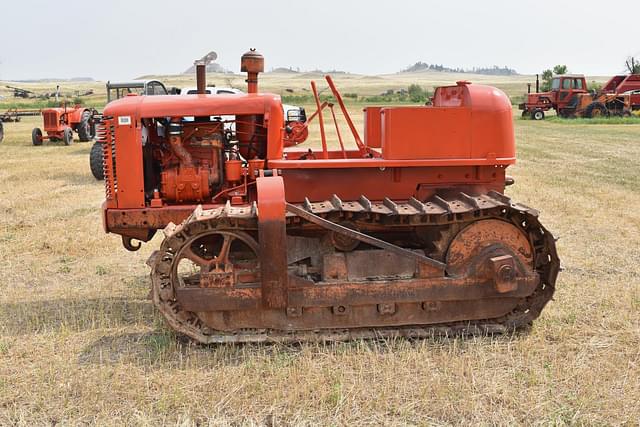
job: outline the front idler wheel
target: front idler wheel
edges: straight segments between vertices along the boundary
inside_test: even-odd
[[[232,230],[209,229],[207,224],[187,221],[164,240],[159,251],[150,258],[153,301],[173,329],[200,343],[208,343],[213,341],[212,330],[206,326],[197,314],[182,306],[189,302],[181,301],[177,294],[181,288],[231,288],[241,290],[248,287],[260,285],[259,246],[256,240],[248,233]]]

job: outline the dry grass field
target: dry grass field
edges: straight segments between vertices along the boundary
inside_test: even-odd
[[[526,75],[508,76],[492,76],[469,74],[434,72],[417,72],[375,76],[341,73],[333,75],[337,85],[345,93],[351,92],[363,96],[379,95],[391,89],[395,90],[406,89],[411,84],[417,84],[430,91],[436,86],[452,84],[459,80],[468,80],[475,83],[488,84],[498,87],[515,100],[527,91],[527,83],[535,83],[535,76]],[[13,91],[4,86],[8,85],[30,90],[38,94],[55,92],[56,85],[60,85],[61,94],[72,100],[77,92],[83,93],[90,89],[94,90],[94,95],[81,98],[87,105],[101,107],[106,101],[105,83],[97,81],[93,82],[45,82],[36,83],[0,82],[0,96],[5,96],[0,101],[0,112],[18,102],[25,107],[38,101],[12,98]],[[260,90],[284,95],[297,96],[310,94],[309,80],[323,81],[323,75],[316,73],[266,73],[260,75]],[[222,74],[212,73],[207,76],[207,83],[222,87],[233,87],[245,90],[245,76],[240,74]],[[147,78],[160,79],[168,87],[195,87],[195,79],[194,75],[175,75],[161,76],[143,76]],[[602,84],[608,77],[589,76],[588,83],[595,81]]]
[[[559,278],[556,296],[529,332],[509,336],[371,341],[326,344],[193,346],[176,339],[146,298],[149,284],[145,259],[160,243],[159,236],[136,253],[124,251],[117,236],[102,233],[100,214],[104,186],[92,178],[88,165],[89,143],[31,145],[29,134],[40,118],[5,124],[5,139],[0,148],[0,425],[66,424],[215,425],[308,425],[591,424],[639,425],[640,417],[640,125],[524,121],[515,116],[519,163],[509,171],[516,181],[506,194],[541,211],[542,222],[559,237],[558,248],[565,269]],[[378,93],[389,85],[385,77],[337,79],[342,91]],[[494,82],[511,94],[524,92],[526,78],[494,78]],[[276,81],[266,75],[264,87],[277,91],[299,81]],[[407,85],[417,80],[408,76],[407,83],[394,80],[392,85]],[[361,125],[359,106],[351,108]]]

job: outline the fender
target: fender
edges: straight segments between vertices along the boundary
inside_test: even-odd
[[[262,302],[265,307],[278,309],[287,307],[288,283],[286,233],[285,213],[286,206],[284,182],[281,176],[273,176],[269,177],[260,177],[256,178],[257,191],[258,227],[260,254],[260,262],[262,293]]]
[[[79,124],[81,120],[82,116],[82,114],[86,111],[90,111],[91,113],[91,109],[87,108],[68,108],[66,113],[67,115],[67,123],[71,126]]]

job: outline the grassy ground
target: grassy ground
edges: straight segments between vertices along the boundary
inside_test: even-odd
[[[509,171],[517,181],[507,194],[540,210],[543,223],[560,238],[558,244],[565,271],[560,275],[556,297],[528,334],[467,339],[396,340],[329,344],[200,347],[181,343],[168,330],[146,297],[148,290],[146,258],[160,243],[158,236],[136,253],[125,252],[116,236],[102,233],[99,207],[103,196],[103,185],[92,178],[88,165],[89,143],[30,145],[30,131],[41,119],[29,117],[20,123],[5,123],[5,138],[0,150],[0,424],[142,424],[396,424],[638,424],[640,420],[640,226],[640,125],[539,122],[515,119],[520,163]]]

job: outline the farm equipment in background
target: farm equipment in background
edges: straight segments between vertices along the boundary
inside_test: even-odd
[[[31,116],[40,115],[40,110],[36,109],[24,109],[10,108],[3,113],[0,113],[0,142],[2,142],[4,135],[4,127],[3,123],[8,122],[20,122],[22,116]]]
[[[88,89],[83,91],[79,90],[76,90],[71,93],[67,93],[65,94],[61,93],[59,84],[57,85],[55,91],[50,92],[36,93],[32,91],[24,89],[11,86],[4,86],[7,88],[13,90],[13,96],[26,99],[39,99],[44,100],[54,98],[58,102],[59,98],[64,97],[81,97],[94,95],[94,89]]]
[[[264,70],[264,58],[252,49],[241,57],[241,71],[247,72],[248,94],[228,96],[205,96],[204,65],[196,63],[199,96],[124,97],[107,105],[97,133],[103,148],[106,197],[102,210],[104,231],[121,235],[124,248],[135,251],[161,229],[165,240],[149,259],[153,302],[171,328],[201,343],[323,340],[400,336],[423,337],[438,334],[499,333],[529,326],[553,295],[560,264],[553,235],[540,224],[537,211],[515,202],[502,193],[513,181],[505,171],[516,160],[511,104],[506,94],[492,87],[463,82],[436,89],[431,106],[366,107],[364,137],[360,136],[330,75],[325,78],[356,144],[346,148],[334,113],[333,119],[340,148],[330,149],[326,136],[323,109],[315,82],[311,82],[322,148],[297,146],[307,135],[289,141],[280,96],[258,91],[258,74]],[[231,115],[233,120],[215,120]]]
[[[630,116],[632,112],[640,109],[640,75],[617,75],[613,77],[597,92],[588,90],[586,80],[583,75],[561,75],[553,78],[551,90],[547,92],[539,92],[539,79],[536,75],[536,93],[526,93],[526,101],[519,105],[523,117],[529,116],[534,120],[544,120],[546,110],[554,109],[559,116],[566,118],[580,117],[591,118],[606,116]]]
[[[37,94],[29,90],[24,89],[16,87],[6,85],[5,87],[12,90],[13,92],[13,96],[17,98],[22,98],[26,99],[31,98],[36,98]]]
[[[107,103],[129,95],[168,95],[169,93],[164,84],[157,80],[140,80],[142,81],[124,82],[113,82],[108,81],[106,84],[107,96]]]
[[[108,81],[106,84],[107,98],[107,103],[127,96],[142,95],[148,96],[161,95],[168,95],[169,93],[164,84],[157,80],[140,80],[142,81],[124,82],[113,82]],[[100,141],[98,140],[92,145],[89,156],[89,164],[91,172],[95,179],[100,180],[104,180],[103,163],[103,149]]]
[[[36,116],[41,114],[41,110],[37,109],[25,109],[9,108],[4,113],[0,113],[0,122],[19,122],[21,119],[21,117],[28,116]]]
[[[71,145],[73,138],[73,131],[77,132],[78,138],[81,142],[87,142],[94,138],[95,134],[95,125],[99,118],[99,114],[95,109],[83,107],[77,105],[70,108],[65,105],[64,107],[48,108],[41,109],[42,118],[43,117],[45,136],[40,128],[34,128],[32,132],[32,143],[36,146],[42,145],[43,141],[47,139],[54,141],[63,141],[65,145]]]
[[[2,142],[4,135],[4,122],[19,122],[22,116],[26,116],[39,115],[41,110],[27,110],[14,108],[10,108],[5,112],[0,114],[0,142]]]

